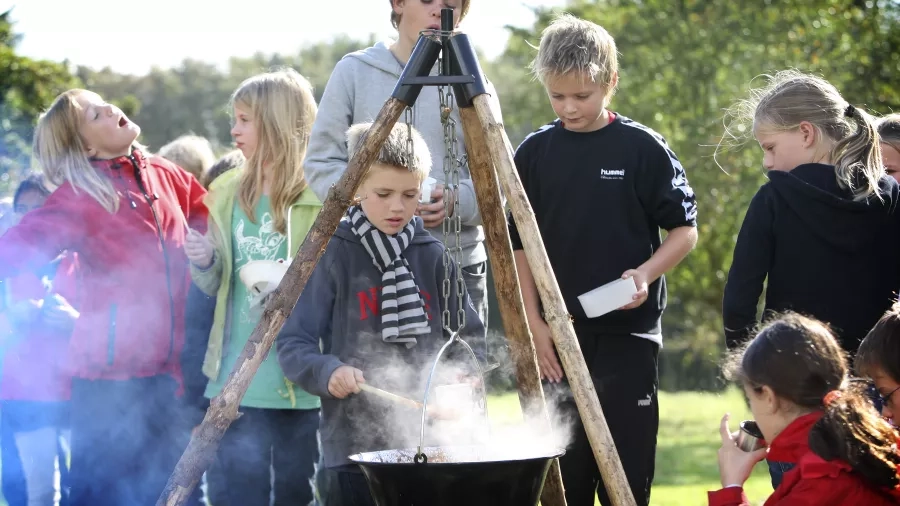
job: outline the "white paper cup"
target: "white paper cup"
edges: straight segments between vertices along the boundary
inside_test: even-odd
[[[585,313],[588,318],[595,318],[616,310],[632,302],[632,296],[638,292],[633,278],[627,278],[625,279],[618,279],[578,296],[579,301]]]
[[[437,182],[436,178],[428,177],[422,182],[421,189],[420,203],[424,203],[427,204],[432,202],[431,195]]]
[[[239,272],[239,277],[246,287],[252,294],[256,295],[269,288],[273,285],[277,287],[287,270],[290,263],[283,260],[258,260],[249,262],[242,267]]]

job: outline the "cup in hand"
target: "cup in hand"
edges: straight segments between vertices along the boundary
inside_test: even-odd
[[[741,450],[749,453],[760,449],[764,447],[764,443],[763,436],[756,422],[751,420],[745,420],[740,423],[740,428],[736,443]]]
[[[421,190],[420,203],[428,204],[432,202],[432,193],[437,182],[436,178],[430,177],[426,177],[421,186]]]

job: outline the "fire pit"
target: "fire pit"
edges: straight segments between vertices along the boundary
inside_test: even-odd
[[[492,448],[488,446],[426,447],[420,452],[426,456],[425,462],[420,462],[418,449],[387,450],[354,455],[349,458],[359,465],[365,475],[375,502],[379,506],[537,506],[550,462],[564,453],[564,449],[546,449],[540,451],[511,448]]]

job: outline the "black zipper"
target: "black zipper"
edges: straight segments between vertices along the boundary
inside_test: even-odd
[[[165,267],[165,271],[166,283],[170,306],[170,347],[167,357],[167,361],[171,359],[174,352],[175,342],[174,333],[175,335],[175,304],[173,291],[170,276],[170,263],[158,215],[152,203],[159,198],[155,194],[151,196],[144,185],[142,179],[138,163],[133,155],[128,155],[133,167],[135,179],[139,189],[147,202],[155,221],[156,228],[158,237],[162,251]]]

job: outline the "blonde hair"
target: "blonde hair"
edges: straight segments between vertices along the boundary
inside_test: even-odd
[[[116,213],[119,207],[119,198],[111,181],[92,166],[87,155],[87,149],[80,134],[80,126],[85,112],[75,99],[82,93],[92,93],[88,90],[80,89],[71,89],[59,95],[38,120],[33,139],[33,158],[49,183],[57,187],[68,181],[76,194],[82,190],[110,213]]]
[[[579,74],[589,78],[594,82],[612,87],[618,68],[618,56],[615,40],[604,28],[592,22],[578,18],[564,12],[555,18],[542,32],[537,54],[530,66],[535,78],[545,85],[551,79],[574,74]],[[615,90],[609,89],[610,94]]]
[[[254,210],[263,194],[264,170],[269,175],[270,201],[275,230],[283,234],[288,234],[286,220],[289,208],[308,187],[302,164],[305,157],[310,133],[317,111],[311,83],[293,69],[285,68],[257,75],[245,80],[232,95],[230,102],[232,106],[240,106],[248,110],[254,121],[257,137],[257,149],[245,163],[238,190],[239,205],[248,217],[255,222]]]
[[[399,29],[399,24],[401,16],[393,10],[394,0],[389,0],[391,7],[391,21],[392,25],[395,29]],[[459,22],[462,22],[466,15],[469,9],[470,4],[470,0],[461,0]],[[411,1],[422,1],[420,0],[403,0],[408,2]]]
[[[864,111],[851,105],[832,84],[819,77],[793,70],[782,70],[771,76],[765,76],[769,83],[761,88],[751,90],[750,98],[738,102],[729,109],[726,117],[733,121],[726,126],[726,135],[734,136],[734,130],[743,130],[744,135],[752,135],[760,131],[782,132],[796,130],[802,121],[808,122],[816,129],[820,137],[829,139],[833,144],[830,150],[829,162],[834,165],[837,182],[841,188],[851,191],[855,200],[864,200],[873,195],[880,199],[879,180],[884,174],[879,143],[879,136],[872,117]],[[751,123],[752,128],[747,128],[747,123]]]
[[[407,170],[415,175],[420,182],[425,180],[431,170],[431,156],[427,145],[423,138],[415,128],[400,123],[396,123],[382,145],[374,162]],[[362,146],[363,137],[372,128],[372,123],[359,123],[351,126],[347,132],[348,160],[356,156]]]
[[[900,152],[900,113],[894,113],[880,118],[877,122],[877,130],[880,137],[880,142],[884,143]]]
[[[215,161],[215,157],[210,141],[203,137],[189,134],[179,137],[159,149],[158,155],[174,163],[193,175],[199,180]]]

